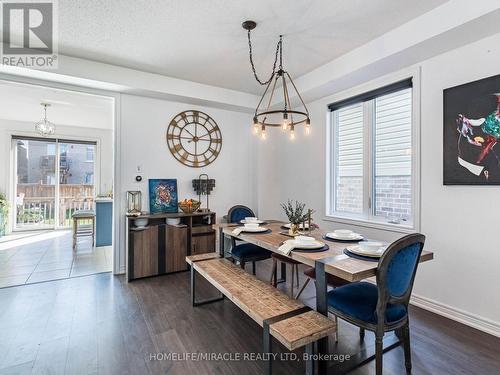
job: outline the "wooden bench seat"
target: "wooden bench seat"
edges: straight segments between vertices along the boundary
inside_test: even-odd
[[[270,285],[260,280],[236,266],[229,260],[221,258],[215,253],[211,255],[205,254],[186,257],[186,261],[191,265],[191,284],[192,302],[194,306],[219,300],[225,297],[230,300],[263,328],[264,336],[264,353],[271,353],[271,335],[275,338],[289,350],[293,350],[305,346],[308,353],[312,354],[314,342],[335,332],[336,326],[334,321],[315,311]],[[221,297],[200,302],[196,300],[195,287],[195,271],[201,275],[221,293]],[[306,361],[306,369],[308,374],[314,373],[314,361]],[[267,373],[271,374],[272,369],[271,360],[267,360]]]
[[[274,337],[289,350],[291,351],[316,341],[330,334],[335,333],[336,329],[335,321],[330,319],[315,311],[313,310],[282,320],[270,325],[270,334]]]

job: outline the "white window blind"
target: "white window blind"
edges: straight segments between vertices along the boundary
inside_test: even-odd
[[[411,81],[399,82],[392,87],[386,87],[361,95],[358,99],[352,98],[330,106],[333,118],[329,155],[334,159],[330,162],[332,179],[327,179],[332,186],[326,186],[331,198],[327,211],[327,215],[358,219],[380,221],[393,224],[411,225],[413,221],[413,174],[412,151],[414,146],[412,136],[413,103]]]

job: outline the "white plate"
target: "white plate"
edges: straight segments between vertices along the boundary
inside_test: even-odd
[[[247,221],[243,219],[243,220],[240,221],[240,223],[245,224],[250,224],[254,223],[257,224],[261,224],[265,222],[263,220]]]
[[[348,248],[349,251],[353,253],[358,255],[372,257],[376,258],[380,258],[383,254],[387,248],[387,246],[382,246],[379,248],[375,250],[368,250],[364,249],[359,246],[353,246]]]
[[[313,243],[306,243],[302,242],[298,243],[297,241],[293,240],[288,240],[284,242],[291,244],[296,249],[319,249],[325,246],[326,245],[322,242],[318,241],[310,241]]]
[[[328,238],[339,240],[362,240],[364,237],[361,235],[357,233],[352,233],[352,235],[350,236],[340,236],[333,232],[330,232],[325,235]]]
[[[309,224],[307,223],[305,223],[305,227],[303,224],[300,224],[299,229],[303,229],[306,228],[306,230],[309,226]],[[292,228],[291,227],[291,224],[289,223],[282,226],[288,229]]]
[[[264,227],[257,227],[253,228],[245,227],[239,227],[242,228],[242,232],[248,232],[257,233],[264,232],[268,230],[268,228]]]

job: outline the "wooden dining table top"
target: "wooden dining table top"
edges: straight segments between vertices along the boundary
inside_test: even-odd
[[[316,229],[305,235],[314,237],[328,245],[329,249],[321,252],[293,251],[288,255],[288,257],[304,264],[314,267],[317,260],[325,264],[325,272],[336,276],[351,282],[358,281],[375,276],[378,265],[378,262],[357,259],[344,254],[343,250],[358,244],[333,241],[323,239],[326,232],[320,229]],[[243,232],[236,236],[231,232],[238,226],[242,224],[231,224],[223,223],[214,225],[214,229],[220,229],[225,234],[266,249],[284,256],[278,249],[284,241],[292,238],[280,233],[287,230],[282,228],[286,223],[273,220],[266,220],[266,224],[261,225],[271,230],[271,233],[255,233]],[[425,250],[423,250],[420,258],[420,262],[428,261],[433,259],[433,252]]]

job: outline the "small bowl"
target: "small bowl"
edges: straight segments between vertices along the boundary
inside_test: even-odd
[[[169,225],[176,225],[180,224],[180,218],[167,218],[166,220],[166,224]]]
[[[302,236],[300,235],[295,237],[295,241],[303,243],[310,243],[315,241],[315,239],[314,237],[306,236]]]
[[[357,245],[363,250],[372,252],[375,251],[376,251],[384,246],[385,245],[381,242],[371,241],[367,241],[365,242],[361,242]]]
[[[250,223],[258,221],[258,218],[256,217],[246,217],[244,218],[247,223]]]
[[[134,220],[134,225],[137,227],[145,227],[148,223],[148,218],[138,218]]]
[[[249,228],[258,228],[259,226],[259,224],[257,223],[246,223],[245,222],[244,227]]]

